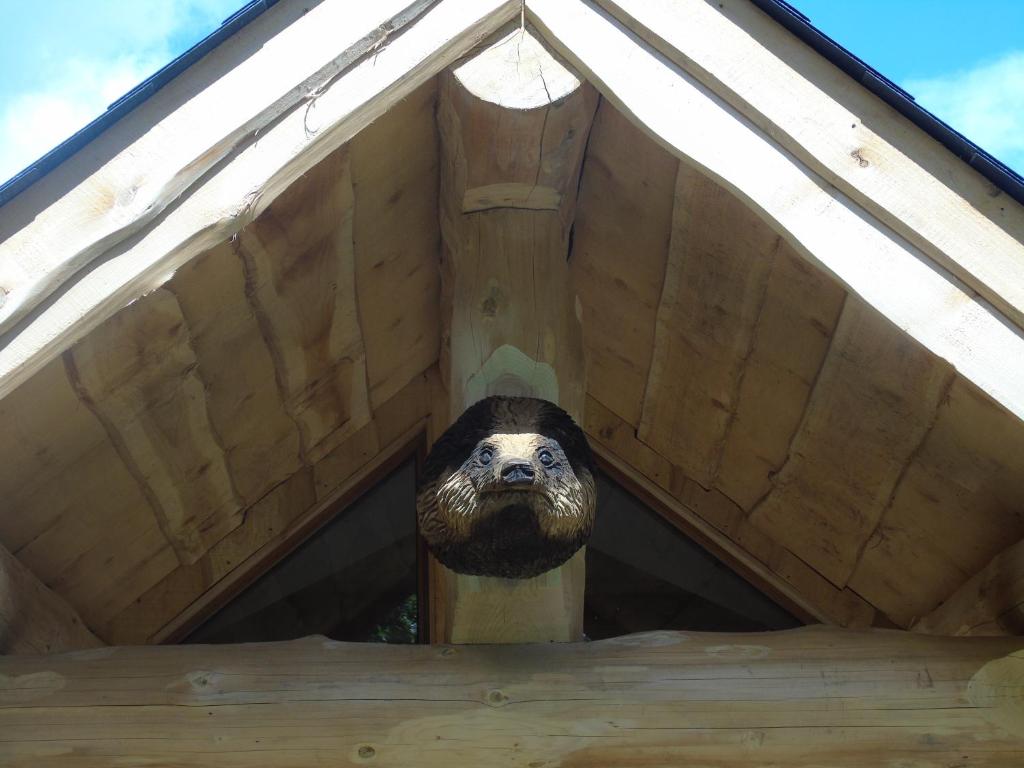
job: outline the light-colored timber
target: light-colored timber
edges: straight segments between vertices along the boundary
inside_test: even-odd
[[[315,98],[319,89],[420,16],[431,4],[425,0],[385,0],[371,4],[325,3],[315,5],[295,21],[280,13],[280,29],[246,58],[222,76],[193,93],[153,129],[144,132],[97,171],[0,244],[0,283],[6,295],[0,310],[0,331],[6,330],[75,273],[146,226],[228,154],[245,145],[266,126],[303,103]],[[214,69],[214,63],[202,62],[188,76],[199,79],[202,69]],[[229,46],[240,47],[244,41],[231,39]],[[134,114],[128,119],[142,122],[143,116]]]
[[[0,545],[0,655],[21,654],[46,655],[102,646],[102,642],[92,634],[75,611],[4,548]]]
[[[914,624],[913,630],[938,635],[1024,635],[1024,539],[1004,550],[980,571],[962,585],[939,606]]]
[[[180,639],[402,455],[437,437],[468,402],[498,387],[573,398],[605,470],[798,617],[846,626],[893,625],[933,632],[1021,632],[1014,545],[1024,538],[1024,424],[1014,398],[1020,392],[1019,265],[1024,219],[1020,205],[746,2],[531,0],[524,8],[543,41],[575,64],[572,79],[528,79],[501,108],[475,105],[457,133],[468,138],[467,177],[452,195],[453,165],[441,157],[442,131],[453,135],[446,68],[521,22],[522,2],[359,3],[327,0],[303,13],[304,3],[279,3],[0,208],[0,258],[0,326],[0,543],[107,643],[152,643]],[[538,272],[537,306],[512,317],[506,291],[530,293],[513,243],[486,226],[462,250],[508,255],[510,264],[441,297],[442,220],[561,222],[562,230],[537,228],[536,239],[563,251],[552,272]],[[565,109],[549,109],[543,134],[520,107],[541,94],[562,106],[583,75],[602,97],[582,147],[579,132],[559,149]],[[452,637],[447,586],[434,584],[433,637]],[[559,607],[515,625],[524,640],[566,623]],[[472,620],[509,630],[509,611]],[[561,160],[578,150],[581,169],[565,176]],[[478,340],[449,347],[454,326]],[[484,92],[504,86],[486,75],[471,87]],[[530,339],[504,338],[506,324]],[[526,148],[501,143],[512,132]],[[456,300],[473,311],[455,318]]]
[[[441,133],[442,313],[444,326],[441,370],[450,391],[448,409],[452,421],[473,403],[488,395],[524,395],[548,399],[581,421],[585,388],[585,367],[581,325],[567,263],[580,169],[597,101],[597,93],[552,56],[527,29],[514,28],[470,60],[441,75],[438,118]],[[513,580],[452,574],[434,560],[432,582],[441,593],[435,599],[434,641],[471,642],[573,641],[582,638],[584,557],[582,549],[567,564],[532,579]]]
[[[1008,321],[975,291],[822,178],[722,98],[594,7],[579,0],[535,0],[527,5],[527,15],[545,36],[601,93],[673,153],[733,191],[811,261],[821,265],[904,332],[944,359],[1019,419],[1024,418],[1024,332]]]
[[[297,768],[311,765],[432,766],[775,766],[850,768],[881,766],[1016,768],[1024,751],[1024,642],[1018,638],[937,638],[895,631],[846,631],[819,627],[772,633],[647,633],[590,643],[505,646],[395,646],[343,643],[316,636],[285,643],[147,648],[107,648],[48,657],[0,658],[0,762],[9,767],[155,765]]]
[[[598,0],[597,4],[724,99],[824,179],[965,282],[1020,327],[1024,327],[1024,208],[953,154],[749,2],[709,3],[699,0]]]
[[[302,101],[258,132],[258,138],[233,154],[161,216],[152,220],[80,278],[65,285],[61,294],[21,325],[6,334],[0,352],[0,398],[124,305],[164,283],[181,264],[232,236],[252,221],[299,177],[457,58],[496,30],[520,8],[515,0],[440,0],[407,29],[335,77],[329,77]]]

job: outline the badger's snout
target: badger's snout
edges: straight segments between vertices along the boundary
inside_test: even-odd
[[[509,461],[501,468],[500,475],[502,481],[505,485],[512,486],[528,486],[533,484],[535,476],[535,470],[530,462],[521,461]]]

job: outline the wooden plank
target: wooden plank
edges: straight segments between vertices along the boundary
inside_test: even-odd
[[[103,425],[123,461],[142,488],[157,514],[159,525],[183,564],[195,562],[208,548],[241,522],[243,505],[230,476],[220,438],[210,422],[206,406],[205,385],[200,377],[185,320],[172,293],[160,289],[120,312],[71,350],[67,358],[68,372],[78,394]]]
[[[430,4],[424,0],[384,0],[371,6],[332,1],[308,8],[306,15],[279,29],[240,62],[213,82],[203,82],[199,72],[192,73],[203,85],[153,126],[133,114],[125,119],[136,124],[137,138],[105,165],[35,216],[0,247],[0,282],[8,296],[0,309],[0,331],[4,330],[92,260],[149,224],[215,165],[320,88],[422,14]],[[203,61],[192,66],[202,70]],[[286,23],[286,13],[278,23]]]
[[[254,222],[244,228],[234,243],[245,265],[246,288],[273,360],[285,410],[299,428],[301,454],[310,464],[370,421],[370,408],[367,390],[365,350],[356,307],[355,270],[352,237],[353,196],[348,148],[342,147],[317,165],[275,200]]]
[[[431,79],[352,140],[350,148],[352,182],[355,193],[353,230],[358,308],[365,346],[370,401],[376,407],[393,397],[415,376],[436,362],[440,345],[439,272],[437,267],[440,239],[438,209],[439,166],[437,125],[435,119],[437,80]]]
[[[757,324],[765,302],[768,281],[781,240],[733,194],[688,166],[680,166],[677,175],[671,239],[663,289],[657,315],[654,349],[637,435],[706,489],[711,487],[719,468],[729,428],[735,417],[739,390],[747,362],[752,353]]]
[[[21,560],[40,580],[68,602],[100,635],[103,622],[176,567],[177,558],[158,527],[155,513],[99,423],[78,398],[67,379],[62,361],[57,359],[0,404],[0,421],[4,426],[5,439],[0,442],[0,492],[3,498],[3,512],[0,516],[0,542]]]
[[[857,767],[883,765],[1011,767],[1024,751],[1019,688],[1024,652],[1020,638],[940,638],[890,631],[850,631],[818,627],[768,633],[647,633],[589,643],[442,647],[341,643],[318,636],[283,643],[108,649],[49,657],[0,658],[0,673],[13,682],[0,690],[0,761],[10,767],[139,765],[284,767],[347,763],[387,766],[516,765],[725,765],[749,768],[768,765]]]
[[[177,300],[189,330],[189,335],[204,385],[210,422],[220,438],[229,472],[240,497],[246,505],[251,504],[300,467],[298,427],[285,411],[277,385],[273,360],[246,292],[246,277],[241,259],[229,243],[224,243],[185,264],[165,286]]]
[[[255,218],[289,185],[439,71],[487,36],[519,10],[521,4],[508,0],[440,0],[400,35],[388,37],[375,51],[320,88],[308,102],[295,107],[259,134],[258,140],[239,150],[179,198],[177,204],[139,230],[134,237],[62,289],[62,293],[7,334],[0,352],[0,398],[123,306],[163,284],[175,269],[196,255],[223,242]]]
[[[653,347],[656,312],[664,278],[670,233],[677,160],[603,100],[596,114],[583,165],[570,263],[571,279],[582,306],[588,370],[588,392],[632,424],[638,425]]]
[[[769,491],[773,477],[783,465],[829,347],[846,295],[836,281],[797,254],[788,243],[782,242],[774,258],[750,353],[745,362],[736,397],[735,409],[727,431],[713,484],[748,511]]]
[[[677,65],[694,75],[824,179],[970,286],[1019,326],[1024,326],[1024,208],[935,140],[749,3],[711,4],[697,0],[599,0],[602,5]]]
[[[39,581],[37,577],[0,545],[0,655],[15,654],[52,654],[101,646],[102,642],[86,627],[76,612],[61,598]]]
[[[1024,537],[1024,426],[967,382],[957,378],[937,414],[933,428],[904,473],[890,505],[864,551],[863,557],[849,584],[901,625],[907,626],[928,613],[983,568],[1008,545]]]
[[[870,627],[876,615],[872,606],[848,589],[839,589],[788,550],[750,524],[741,508],[717,490],[706,490],[637,438],[634,429],[593,398],[588,398],[586,428],[592,444],[604,468],[611,469],[615,478],[625,482],[633,493],[759,589],[766,592],[797,616],[847,627]]]
[[[418,446],[428,411],[428,373],[423,373],[398,394],[375,411],[375,421],[358,430],[311,467],[301,468],[246,510],[245,522],[212,547],[197,563],[179,567],[143,593],[105,626],[101,634],[121,644],[163,642],[183,637],[246,586],[410,454]]]
[[[913,629],[920,632],[943,635],[1024,635],[1024,538],[997,555],[980,571],[963,584],[934,610],[913,624]]]
[[[679,158],[697,167],[743,199],[806,257],[818,263],[928,350],[952,364],[958,371],[1018,418],[1024,418],[1024,338],[1009,320],[915,246],[896,235],[887,225],[822,179],[739,112],[613,20],[580,0],[533,0],[527,6],[527,16],[562,54],[579,69],[611,102]]]
[[[800,426],[789,447],[787,460],[773,480],[772,490],[750,511],[750,522],[794,552],[838,586],[845,586],[865,544],[882,516],[903,473],[932,428],[939,403],[946,396],[954,374],[944,362],[935,358],[864,303],[851,299],[847,301]]]

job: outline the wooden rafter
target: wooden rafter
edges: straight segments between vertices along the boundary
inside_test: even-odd
[[[1024,209],[949,151],[897,114],[885,103],[748,2],[708,3],[703,0],[597,0],[597,4],[677,65],[686,70],[767,133],[808,168],[956,276],[1018,325],[1024,328]]]
[[[407,26],[404,32],[342,72],[330,71],[307,85],[312,89],[304,100],[258,131],[257,138],[236,149],[215,171],[191,186],[164,215],[139,226],[130,239],[98,240],[108,257],[65,288],[62,293],[4,336],[0,350],[0,398],[119,309],[162,284],[186,261],[231,237],[265,210],[291,183],[438,72],[495,31],[520,9],[516,0],[441,0]],[[305,56],[300,38],[287,55]],[[340,22],[326,26],[332,29],[346,25]],[[360,37],[373,34],[371,27]]]
[[[58,199],[0,246],[0,281],[6,297],[0,308],[0,333],[9,328],[79,270],[149,224],[228,154],[248,144],[252,135],[301,104],[315,98],[322,87],[421,16],[431,4],[428,0],[384,0],[370,4],[322,3],[288,25],[276,30],[249,56],[217,80],[204,86],[84,181]],[[229,40],[225,47],[242,47],[247,41]],[[199,77],[202,64],[190,76]],[[285,14],[276,24],[287,24]]]
[[[739,196],[807,258],[823,266],[899,328],[953,366],[1014,415],[1024,419],[1024,334],[960,279],[824,179],[716,93],[612,19],[581,0],[534,0],[527,4],[528,16],[546,38],[622,111],[680,159],[697,167]]]

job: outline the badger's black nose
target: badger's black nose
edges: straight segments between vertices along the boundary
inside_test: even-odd
[[[503,467],[501,471],[501,475],[503,482],[509,485],[527,485],[532,484],[534,477],[534,469],[528,462],[510,462]]]

